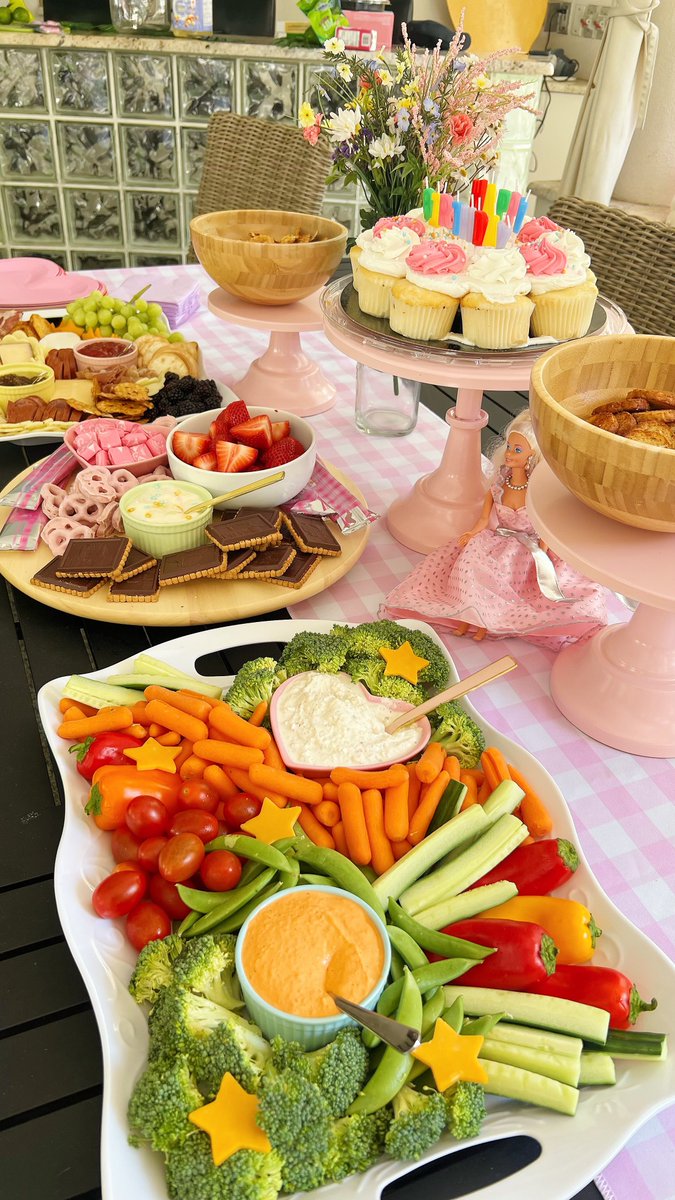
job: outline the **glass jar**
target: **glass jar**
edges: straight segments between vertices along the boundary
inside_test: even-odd
[[[168,29],[170,24],[169,0],[110,0],[111,23],[117,31],[124,32],[140,31],[147,29],[155,31]]]
[[[355,421],[358,428],[365,433],[376,436],[403,436],[414,430],[417,420],[421,387],[420,382],[390,375],[358,363],[356,375]]]

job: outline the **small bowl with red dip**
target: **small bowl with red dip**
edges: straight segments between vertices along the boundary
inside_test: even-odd
[[[133,342],[120,338],[111,337],[107,338],[83,339],[73,350],[79,372],[86,372],[87,375],[102,374],[113,368],[127,368],[133,366],[137,359],[137,349]]]

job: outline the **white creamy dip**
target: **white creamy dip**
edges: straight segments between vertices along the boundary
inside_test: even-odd
[[[290,760],[310,766],[333,768],[339,766],[368,767],[411,755],[420,742],[420,727],[417,723],[387,735],[385,728],[401,711],[385,699],[368,700],[361,687],[344,674],[333,675],[308,672],[296,677],[279,693],[275,707],[275,717],[284,750]]]

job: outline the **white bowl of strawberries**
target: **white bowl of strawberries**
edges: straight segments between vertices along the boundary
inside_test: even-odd
[[[283,480],[230,501],[224,501],[215,507],[222,509],[273,507],[288,502],[306,486],[312,474],[316,458],[316,439],[312,426],[299,416],[284,411],[245,405],[243,401],[235,400],[223,408],[192,415],[179,422],[170,433],[167,442],[169,467],[175,479],[199,484],[216,496],[247,482],[255,482],[283,470],[286,475]]]

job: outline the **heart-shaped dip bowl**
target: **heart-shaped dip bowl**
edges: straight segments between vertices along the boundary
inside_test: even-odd
[[[417,757],[431,738],[431,725],[424,716],[413,725],[390,735],[384,734],[384,726],[401,713],[412,711],[415,706],[407,702],[374,696],[360,683],[355,683],[346,673],[328,674],[311,671],[292,676],[276,689],[270,702],[270,720],[274,737],[285,765],[292,769],[318,775],[326,774],[337,767],[365,770],[377,770]],[[387,718],[371,740],[372,751],[367,752],[368,728],[373,732],[366,704],[386,709]],[[391,738],[391,747],[383,745]]]

